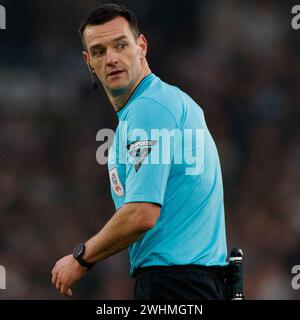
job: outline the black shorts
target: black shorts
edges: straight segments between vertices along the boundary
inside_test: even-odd
[[[228,291],[226,283],[226,267],[205,267],[193,265],[186,265],[184,266],[160,266],[139,268],[134,272],[133,276],[136,280],[134,290],[134,299],[137,300],[228,300]]]

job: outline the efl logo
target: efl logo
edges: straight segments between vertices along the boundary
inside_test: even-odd
[[[0,5],[0,29],[6,29],[6,10],[4,6]]]
[[[300,5],[296,5],[294,6],[293,6],[292,10],[292,14],[296,14],[291,21],[292,28],[295,30],[299,30],[300,28]]]
[[[0,290],[5,290],[6,288],[6,272],[4,267],[0,265]]]
[[[292,274],[296,274],[292,279],[292,280],[291,284],[293,289],[297,290],[300,289],[300,265],[297,265],[293,266],[292,270]]]

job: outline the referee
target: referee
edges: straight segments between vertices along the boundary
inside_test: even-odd
[[[84,243],[77,244],[70,255],[65,256],[56,263],[52,271],[52,282],[61,293],[67,296],[72,296],[71,286],[77,281],[96,263],[127,248],[130,256],[130,274],[135,280],[134,299],[210,299],[223,300],[228,298],[224,277],[227,253],[224,212],[222,178],[218,154],[215,144],[206,125],[202,109],[186,94],[179,89],[164,82],[151,71],[146,60],[147,42],[144,36],[140,33],[135,15],[125,7],[114,4],[103,4],[94,9],[82,22],[80,32],[84,46],[83,56],[94,78],[98,78],[103,86],[119,120],[112,147],[109,152],[109,161],[108,165],[112,195],[116,208],[116,213],[97,234]],[[175,143],[166,143],[168,134],[157,136],[157,132],[176,133]]]

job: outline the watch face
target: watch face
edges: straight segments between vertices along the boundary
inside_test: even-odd
[[[83,254],[84,250],[84,244],[82,243],[80,243],[76,245],[73,251],[73,255],[75,259],[76,259]]]

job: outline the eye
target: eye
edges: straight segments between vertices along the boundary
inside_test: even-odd
[[[94,50],[93,51],[93,56],[103,56],[105,53],[105,49],[99,48]]]
[[[127,45],[128,44],[123,42],[118,44],[118,49],[122,49],[121,50],[126,48]]]

